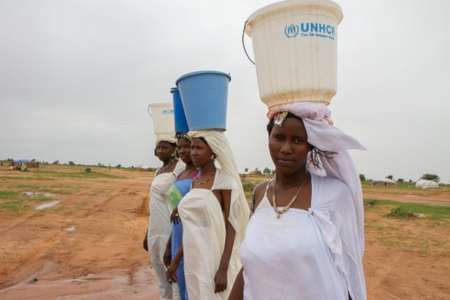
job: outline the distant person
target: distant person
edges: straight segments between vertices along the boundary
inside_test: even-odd
[[[195,166],[200,169],[200,175],[192,181],[192,188],[178,205],[178,211],[183,224],[183,243],[168,270],[167,279],[176,283],[177,279],[172,272],[177,269],[179,260],[184,256],[184,267],[189,299],[227,299],[235,278],[241,267],[238,254],[248,220],[249,209],[234,159],[229,144],[222,131],[206,130],[189,132],[189,136],[193,139],[191,147],[191,158]],[[215,160],[221,167],[216,167]]]
[[[172,210],[171,203],[169,197],[169,189],[176,177],[184,168],[184,163],[178,160],[176,156],[176,138],[168,136],[157,137],[156,144],[155,155],[163,162],[163,166],[158,169],[150,188],[150,216],[147,234],[142,245],[149,253],[152,264],[158,279],[158,287],[162,299],[179,299],[179,294],[177,288],[168,283],[165,276],[166,269],[163,262],[163,258],[167,243],[171,230],[170,218]]]
[[[167,272],[171,274],[171,278],[176,277],[176,282],[181,300],[187,300],[188,296],[184,273],[184,263],[182,258],[178,263],[178,269],[170,269],[170,265],[178,250],[182,244],[183,228],[178,211],[178,205],[182,199],[191,188],[192,180],[195,177],[199,176],[199,171],[192,162],[190,153],[191,145],[191,139],[185,134],[180,134],[177,143],[178,155],[185,164],[185,170],[180,173],[169,189],[169,195],[173,210],[171,215],[172,231],[171,235],[168,241],[164,257],[164,263],[168,270]],[[170,279],[168,283],[173,283]]]
[[[269,122],[267,126],[269,138],[268,148],[276,169],[274,178],[257,186],[253,192],[251,209],[252,213],[240,251],[240,255],[243,267],[237,278],[229,299],[259,299],[290,299],[315,300],[322,299],[345,300],[351,299],[358,300],[366,299],[366,291],[362,260],[364,250],[363,213],[362,191],[358,173],[346,149],[365,149],[357,141],[330,124],[330,110],[325,105],[303,102],[272,107],[268,112]]]

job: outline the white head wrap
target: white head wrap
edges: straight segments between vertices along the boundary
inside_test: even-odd
[[[176,136],[166,135],[157,135],[155,142],[155,146],[157,146],[160,142],[164,141],[169,143],[176,144],[177,140],[175,137]]]
[[[228,141],[224,135],[223,131],[217,130],[200,130],[198,131],[189,131],[188,135],[193,138],[203,137],[207,141],[208,145],[216,156],[216,160],[220,165],[221,170],[234,177],[238,185],[242,187],[242,185],[238,171],[232,151]]]
[[[353,161],[346,150],[353,149],[366,150],[356,139],[347,135],[337,128],[330,124],[330,118],[331,112],[324,104],[305,102],[277,105],[269,108],[267,115],[270,120],[277,112],[288,112],[302,119],[306,130],[309,143],[322,151],[329,151],[338,153],[331,158],[321,157],[322,170],[315,168],[310,161],[308,164],[308,170],[313,173],[322,176],[327,176],[339,179],[347,185],[353,197],[355,211],[357,219],[358,237],[360,244],[361,253],[364,253],[364,214],[362,188],[358,173]]]

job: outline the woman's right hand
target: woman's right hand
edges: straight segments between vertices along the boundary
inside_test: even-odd
[[[166,277],[167,281],[171,284],[178,281],[178,277],[176,275],[176,270],[178,269],[178,265],[175,264],[175,263],[171,263],[166,272]]]

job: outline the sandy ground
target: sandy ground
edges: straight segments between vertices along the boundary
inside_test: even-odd
[[[104,179],[56,178],[52,180],[43,180],[30,172],[10,172],[3,168],[0,173],[1,179],[0,190],[7,190],[7,186],[24,179],[20,189],[40,190],[44,185],[49,192],[62,184],[66,187],[65,193],[55,193],[54,199],[61,201],[50,208],[25,212],[0,212],[0,299],[159,299],[156,280],[148,254],[142,248],[142,242],[148,223],[148,190],[154,173],[137,171],[129,172],[113,169],[105,169],[100,172],[126,176],[122,178]],[[423,219],[410,221],[380,217],[381,207],[374,207],[366,210],[366,251],[364,263],[369,299],[450,299],[450,254],[448,250],[450,243],[449,222]],[[378,193],[372,190],[364,194],[366,198],[430,203],[450,205],[449,192],[429,195],[425,194]],[[395,244],[396,239],[403,241],[406,246]]]

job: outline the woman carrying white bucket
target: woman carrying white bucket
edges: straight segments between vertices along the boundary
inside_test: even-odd
[[[270,109],[268,115],[270,121],[267,127],[269,138],[269,152],[276,168],[275,177],[270,181],[262,183],[255,188],[252,198],[252,213],[240,251],[243,268],[236,280],[230,299],[234,300],[241,299],[297,299],[314,300],[318,299],[355,300],[366,300],[365,281],[362,262],[364,245],[363,197],[358,173],[347,151],[349,149],[365,149],[356,140],[329,124],[330,110],[323,104],[305,102],[275,106]]]
[[[158,280],[158,286],[161,299],[167,300],[180,299],[177,286],[169,284],[165,277],[166,270],[163,262],[163,258],[166,247],[171,231],[170,217],[172,210],[171,204],[168,192],[170,187],[178,175],[184,168],[184,163],[176,158],[176,142],[174,129],[173,108],[173,104],[169,104],[169,107],[159,109],[163,105],[156,104],[157,108],[153,112],[152,116],[157,137],[155,143],[155,154],[163,163],[156,173],[153,181],[150,187],[150,216],[147,234],[144,240],[144,247],[149,253],[153,269],[155,270]]]
[[[274,178],[257,186],[252,195],[252,213],[240,251],[243,268],[237,278],[229,299],[248,299],[313,300],[322,299],[345,300],[366,300],[366,291],[362,260],[364,249],[363,197],[359,175],[347,150],[364,148],[359,142],[333,126],[330,120],[330,110],[326,107],[336,92],[336,50],[337,26],[343,17],[339,5],[329,0],[291,0],[276,3],[258,10],[249,17],[247,31],[252,36],[261,101],[267,105],[269,122],[267,126],[269,151],[276,170]]]

